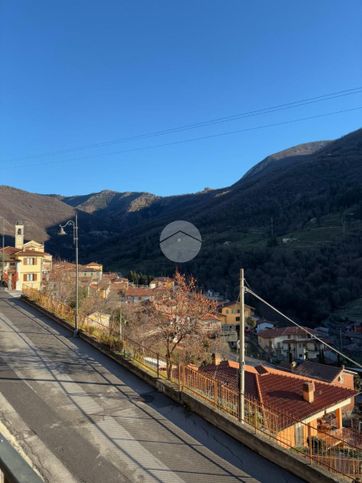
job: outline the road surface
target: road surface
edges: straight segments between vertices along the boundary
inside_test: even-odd
[[[136,482],[204,483],[255,482],[277,483],[302,481],[282,469],[259,456],[200,418],[186,410],[81,340],[71,338],[68,332],[53,321],[2,290],[0,296],[0,421],[11,433],[46,481],[58,483],[84,482],[91,483]]]

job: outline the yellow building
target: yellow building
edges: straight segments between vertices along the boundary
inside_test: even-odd
[[[240,303],[230,303],[223,306],[221,310],[221,320],[223,324],[234,325],[238,325],[240,322]],[[250,318],[248,317],[253,317],[254,313],[254,308],[250,306],[245,304],[245,319]]]
[[[44,251],[44,244],[32,240],[28,242],[24,243],[24,225],[18,222],[15,227],[15,247],[5,247],[4,251],[7,256],[7,263],[4,268],[4,279],[9,289],[22,291],[25,288],[41,289],[43,281],[48,277],[52,267],[52,256]]]

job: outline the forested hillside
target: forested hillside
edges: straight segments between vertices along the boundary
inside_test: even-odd
[[[288,312],[313,325],[348,304],[362,297],[362,129],[334,141],[314,142],[294,147],[268,157],[253,168],[231,187],[180,196],[160,197],[147,193],[119,193],[110,191],[70,197],[36,195],[5,187],[0,188],[0,206],[7,220],[6,229],[11,235],[12,225],[18,216],[25,217],[27,236],[47,239],[48,250],[70,259],[73,251],[70,237],[60,239],[55,236],[58,223],[78,211],[81,237],[81,258],[85,261],[93,259],[103,263],[107,269],[126,273],[130,270],[157,275],[172,273],[176,266],[164,258],[159,247],[160,232],[167,223],[178,219],[190,221],[198,227],[203,239],[202,250],[195,260],[178,268],[194,273],[203,287],[218,290],[231,298],[237,294],[239,267],[245,267],[248,281],[254,289]]]

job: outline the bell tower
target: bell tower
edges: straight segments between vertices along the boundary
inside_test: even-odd
[[[15,248],[17,248],[20,250],[23,248],[24,244],[24,224],[21,222],[17,221],[15,227]]]

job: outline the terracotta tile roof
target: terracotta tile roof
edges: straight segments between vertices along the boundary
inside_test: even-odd
[[[233,307],[237,305],[239,309],[240,304],[238,303],[240,302],[223,302],[218,305],[222,308]],[[255,309],[255,308],[247,304],[245,304],[245,308],[248,308],[252,310],[253,312]]]
[[[53,271],[75,271],[76,265],[72,263],[65,261],[61,261],[53,264]],[[101,271],[95,268],[90,267],[87,265],[81,265],[80,263],[79,267],[79,271],[81,272],[92,273],[96,273],[100,275]]]
[[[34,250],[30,250],[22,251],[17,250],[17,251],[15,254],[16,257],[44,257],[45,253],[43,252],[39,252]]]
[[[199,371],[206,374],[210,377],[223,381],[226,385],[236,389],[238,388],[238,372],[239,364],[233,361],[223,361],[218,365],[211,364],[200,368]],[[248,395],[255,398],[259,397],[257,385],[255,378],[256,371],[254,367],[250,366],[245,366],[246,370],[245,375],[245,384]]]
[[[19,248],[11,247],[12,246],[7,246],[5,247],[4,248],[4,253],[9,255],[17,253],[19,250]],[[2,252],[2,248],[0,251],[1,252]]]
[[[294,368],[290,369],[293,373],[305,376],[307,377],[316,378],[326,382],[331,382],[343,371],[343,367],[337,367],[306,360],[299,364]]]
[[[318,413],[323,410],[355,396],[356,392],[349,389],[295,374],[264,366],[253,367],[246,364],[245,369],[245,392],[246,396],[258,399],[261,402],[282,415],[283,424],[285,424],[287,419],[285,416],[290,415],[292,420],[303,420]],[[238,391],[238,377],[239,363],[232,361],[223,361],[218,365],[211,364],[204,367],[200,367],[200,371],[223,382],[234,389]],[[303,382],[312,380],[315,384],[315,398],[313,403],[306,402],[303,397]]]
[[[267,338],[272,338],[286,336],[307,336],[307,333],[302,329],[296,326],[290,326],[288,327],[284,327],[267,329],[263,331],[258,334],[258,337]],[[313,334],[316,334],[314,330],[307,327],[304,328]]]

